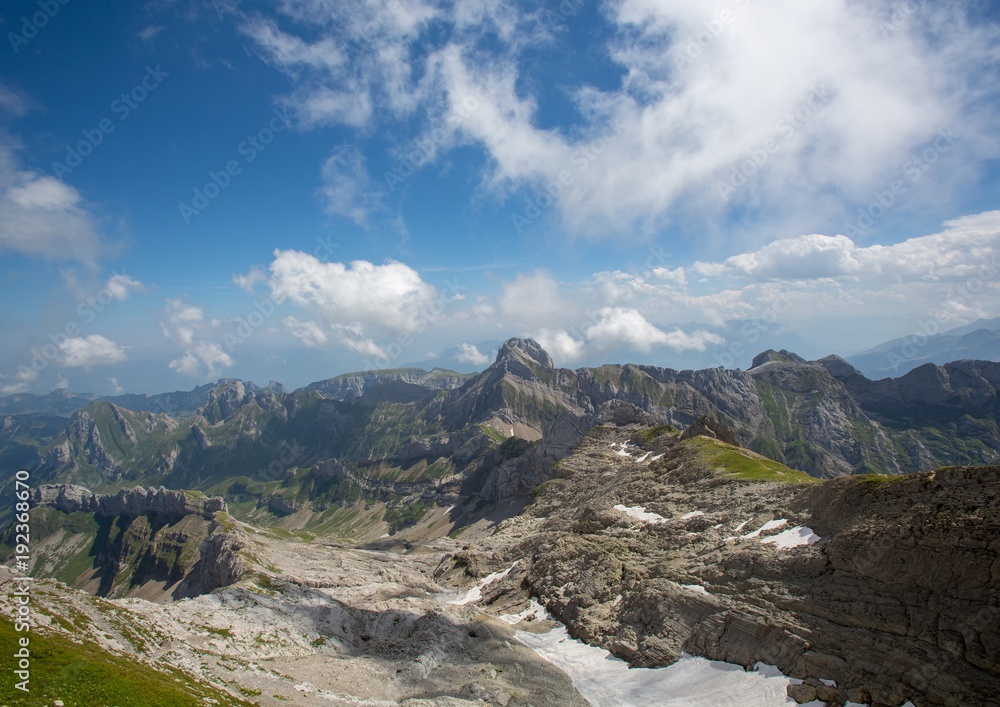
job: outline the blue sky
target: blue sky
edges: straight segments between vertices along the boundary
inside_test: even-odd
[[[189,387],[225,376],[300,385],[350,370],[417,363],[473,369],[487,365],[497,343],[511,336],[535,336],[563,366],[631,361],[671,367],[742,365],[767,346],[790,346],[809,356],[852,353],[886,340],[1000,316],[997,91],[1000,28],[991,3],[843,2],[654,1],[320,0],[99,3],[15,0],[0,9],[0,297],[0,391],[154,392]]]

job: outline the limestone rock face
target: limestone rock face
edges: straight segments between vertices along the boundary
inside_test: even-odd
[[[794,699],[842,704],[847,700],[883,705],[993,706],[1000,684],[1000,467],[958,467],[898,477],[857,476],[810,484],[728,479],[700,460],[706,443],[680,439],[674,432],[655,437],[634,425],[590,429],[576,448],[559,460],[557,477],[541,487],[525,515],[505,522],[478,554],[474,548],[463,554],[464,566],[477,568],[476,577],[521,562],[483,601],[511,608],[511,597],[524,589],[565,623],[573,636],[603,647],[636,666],[666,666],[686,652],[750,667],[760,660],[807,682],[789,693]],[[643,509],[647,519],[634,518],[614,506]],[[499,476],[498,487],[516,482]]]
[[[709,417],[710,416],[701,416],[689,427],[682,433],[681,440],[687,439],[698,436],[704,436],[723,441],[738,446],[738,442],[734,431]]]
[[[209,593],[218,588],[229,586],[239,581],[247,571],[247,566],[239,552],[248,545],[242,532],[227,531],[212,533],[201,542],[200,549],[200,559],[188,577],[175,593],[177,597]]]
[[[132,518],[151,513],[170,519],[178,519],[188,515],[195,515],[211,520],[218,511],[229,511],[225,502],[221,497],[205,497],[199,494],[168,489],[135,487],[130,489],[122,489],[113,494],[96,494],[81,486],[62,484],[38,486],[33,493],[34,505],[47,505],[67,513],[82,511],[95,513],[102,516],[124,516]]]

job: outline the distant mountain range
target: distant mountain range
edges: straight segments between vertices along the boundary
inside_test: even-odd
[[[1000,318],[978,320],[971,324],[937,333],[931,324],[926,325],[927,332],[918,330],[909,336],[888,341],[845,359],[872,380],[902,375],[927,362],[939,365],[958,360],[975,360],[1000,361]]]
[[[275,382],[265,387],[230,379],[185,393],[96,399],[64,393],[6,398],[0,433],[0,474],[27,467],[39,482],[79,482],[99,493],[131,482],[239,495],[248,488],[266,496],[269,510],[295,510],[312,501],[319,508],[363,499],[478,498],[489,504],[527,495],[551,473],[552,464],[600,420],[619,413],[641,417],[651,423],[684,427],[706,414],[734,429],[740,445],[819,478],[869,472],[902,474],[956,464],[995,463],[1000,449],[998,389],[1000,364],[978,361],[924,365],[897,379],[873,381],[838,356],[810,362],[790,352],[769,350],[757,356],[748,372],[718,368],[688,371],[633,365],[612,365],[574,370],[554,367],[551,357],[533,340],[513,339],[503,344],[494,363],[478,374],[400,369],[343,375],[290,392]]]

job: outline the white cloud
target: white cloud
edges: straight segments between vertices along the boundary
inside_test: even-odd
[[[95,219],[87,209],[80,194],[72,187],[57,179],[21,169],[13,150],[8,146],[0,144],[0,247],[34,257],[41,257],[51,260],[78,260],[92,265],[108,249],[98,232]]]
[[[479,350],[474,344],[462,343],[459,346],[459,352],[457,356],[458,361],[464,363],[468,363],[475,366],[487,366],[490,362],[490,358]]]
[[[557,365],[570,364],[583,356],[585,347],[584,342],[575,338],[569,333],[563,330],[555,330],[541,329],[534,337],[551,356]]]
[[[199,343],[191,350],[186,351],[183,356],[170,362],[169,368],[184,376],[197,379],[214,378],[218,377],[223,369],[234,365],[233,359],[216,343]]]
[[[326,213],[342,215],[361,225],[365,225],[370,212],[378,206],[379,194],[375,191],[368,174],[365,158],[357,148],[345,147],[334,151],[325,163],[322,169],[323,186],[322,191],[326,204]]]
[[[109,292],[112,298],[119,301],[125,301],[132,292],[143,292],[147,289],[141,282],[124,273],[118,273],[109,278],[105,285],[105,289]]]
[[[39,209],[53,211],[60,211],[70,209],[76,206],[80,200],[80,196],[75,190],[64,183],[52,177],[37,177],[9,190],[7,196],[13,203],[25,209]]]
[[[312,321],[301,321],[292,315],[284,319],[283,323],[290,333],[297,338],[307,347],[317,346],[327,342],[328,336],[316,322]]]
[[[108,379],[112,389],[112,392],[117,395],[124,393],[124,389],[118,382],[117,378],[113,377],[109,377]]]
[[[242,30],[253,38],[269,60],[282,69],[295,75],[297,68],[321,69],[335,76],[345,69],[346,58],[342,50],[332,38],[325,38],[312,45],[298,38],[280,31],[275,22],[264,20],[246,24]]]
[[[713,277],[732,276],[755,281],[837,279],[875,286],[907,281],[934,281],[946,278],[963,278],[975,273],[1000,247],[1000,211],[992,211],[948,221],[943,232],[927,236],[911,238],[896,244],[859,247],[847,236],[806,235],[774,241],[757,250],[733,256],[722,262],[696,263],[693,268],[701,274]]]
[[[726,260],[725,264],[730,271],[756,278],[774,277],[784,279],[814,279],[855,274],[861,267],[853,241],[844,236],[829,236],[814,234],[775,241],[755,252],[734,256]]]
[[[368,95],[356,87],[349,87],[355,90],[344,90],[321,88],[308,91],[297,91],[290,99],[283,101],[283,106],[296,114],[302,126],[307,129],[342,124],[354,127],[360,127],[366,124],[372,116],[373,106]]]
[[[949,193],[1000,153],[992,107],[997,96],[998,24],[968,19],[965,3],[834,2],[817,4],[788,0],[752,4],[743,0],[618,0],[604,4],[607,38],[592,48],[622,70],[619,84],[600,88],[584,83],[562,85],[576,109],[570,129],[543,124],[539,109],[542,81],[522,52],[526,46],[561,41],[560,26],[514,2],[393,2],[328,3],[317,0],[287,0],[280,12],[293,22],[283,31],[273,19],[254,19],[243,27],[266,59],[293,79],[289,103],[304,125],[344,124],[367,130],[374,123],[391,123],[401,146],[434,127],[445,127],[430,158],[462,143],[485,149],[484,186],[502,201],[518,190],[517,209],[526,195],[536,197],[567,174],[551,209],[571,231],[606,237],[657,229],[684,219],[721,225],[737,209],[745,218],[798,220],[843,219],[897,177],[912,154],[926,147],[940,130],[961,126],[961,137],[947,154],[948,163],[908,185],[913,198]],[[741,184],[720,189],[735,174]],[[745,164],[753,178],[738,178]],[[473,97],[474,111],[461,109]]]
[[[62,364],[68,367],[89,369],[98,365],[108,365],[125,361],[127,357],[124,349],[115,342],[100,335],[93,334],[88,336],[69,338],[61,342],[58,346],[62,356]]]
[[[266,281],[267,277],[266,273],[260,267],[253,266],[249,272],[245,275],[234,275],[233,280],[236,285],[247,292],[252,294],[256,285],[261,282]]]
[[[11,115],[20,117],[28,113],[33,106],[33,101],[23,93],[2,84],[0,84],[0,110],[1,110]]]
[[[331,324],[373,326],[396,332],[416,332],[425,328],[431,318],[432,304],[438,296],[435,288],[423,281],[418,273],[403,263],[390,261],[381,266],[360,260],[350,263],[324,262],[309,254],[291,250],[276,250],[274,259],[269,267],[270,277],[268,282],[272,298],[277,302],[289,300],[303,307]]]
[[[365,335],[363,327],[358,323],[347,325],[333,325],[333,329],[337,336],[339,343],[354,352],[368,357],[379,358],[385,357],[391,359],[384,348]]]
[[[171,298],[166,300],[160,324],[164,336],[186,346],[191,345],[204,320],[204,313],[202,309],[196,306],[187,304],[181,299]]]
[[[531,329],[563,325],[574,316],[574,309],[563,299],[558,282],[549,274],[542,270],[529,275],[519,274],[514,281],[505,283],[499,301],[499,311],[505,319],[522,324]]]
[[[0,387],[0,394],[4,395],[19,394],[27,392],[32,384],[39,379],[39,372],[26,366],[21,366],[13,377],[14,382]],[[0,375],[0,379],[6,379],[10,377],[5,375]]]
[[[585,333],[589,341],[602,349],[616,348],[624,344],[640,352],[647,353],[657,346],[664,346],[676,351],[684,351],[689,350],[704,351],[709,344],[725,344],[723,337],[702,330],[689,334],[678,328],[666,333],[652,324],[640,313],[634,309],[607,307],[597,313],[597,321],[586,328]]]

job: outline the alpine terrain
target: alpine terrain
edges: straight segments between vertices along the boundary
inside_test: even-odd
[[[69,704],[97,704],[101,679],[125,660],[133,668],[115,679],[117,704],[141,704],[147,688],[164,704],[646,705],[994,705],[1000,694],[1000,364],[976,361],[921,366],[899,378],[871,381],[838,356],[809,362],[788,351],[762,352],[749,370],[684,371],[632,365],[562,370],[533,339],[512,339],[501,346],[495,362],[478,375],[402,368],[345,375],[293,391],[234,380],[166,396],[24,396],[3,400],[2,450],[5,508],[14,509],[17,471],[30,478],[32,639],[60,669],[39,670],[32,695]],[[19,541],[10,510],[2,551],[12,561]],[[17,616],[14,594],[0,595],[7,616]],[[0,582],[17,583],[9,561]]]

